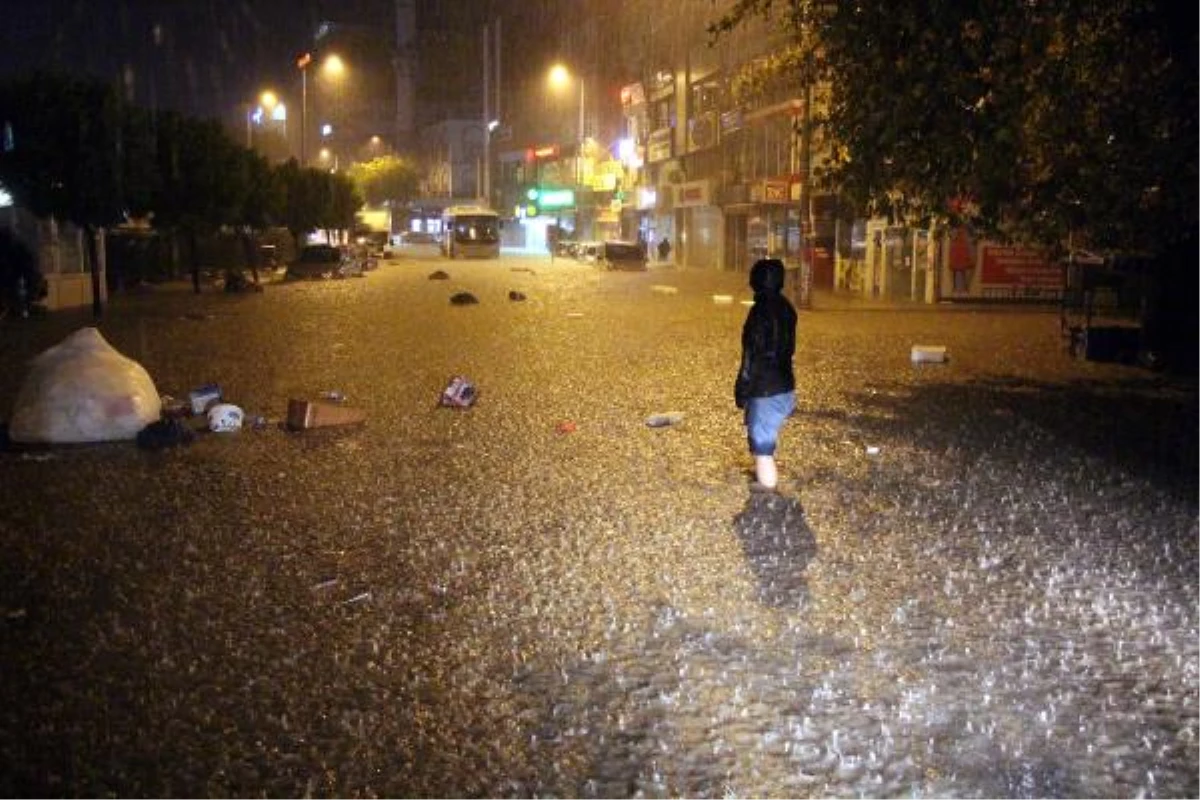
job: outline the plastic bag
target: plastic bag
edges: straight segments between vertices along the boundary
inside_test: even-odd
[[[144,427],[160,418],[162,406],[160,397],[148,373],[140,364],[124,356],[107,343],[96,328],[88,327],[77,331],[32,359],[30,369],[17,395],[9,425],[9,436],[12,441],[23,443],[74,443],[133,440]]]

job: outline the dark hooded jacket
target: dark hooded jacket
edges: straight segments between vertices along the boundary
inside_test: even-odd
[[[782,294],[785,272],[782,262],[777,259],[761,259],[752,266],[749,283],[754,292],[754,301],[743,326],[741,363],[735,384],[735,400],[739,408],[744,407],[746,399],[754,397],[765,397],[793,391],[795,387],[793,363],[797,317],[794,307]]]

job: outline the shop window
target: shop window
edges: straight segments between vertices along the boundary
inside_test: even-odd
[[[674,96],[668,96],[657,100],[650,104],[650,114],[651,130],[658,130],[675,127],[674,100]]]

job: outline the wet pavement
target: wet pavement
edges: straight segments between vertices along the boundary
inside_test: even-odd
[[[361,280],[271,284],[263,294],[193,296],[184,286],[113,298],[99,329],[112,345],[147,368],[159,391],[180,398],[207,381],[268,426],[153,453],[126,443],[0,451],[0,665],[0,791],[9,796],[543,796],[1194,797],[1198,795],[1197,382],[1067,357],[1053,311],[954,307],[889,309],[822,296],[799,317],[797,413],[782,433],[780,495],[748,491],[750,462],[732,395],[745,276],[671,269],[618,274],[549,259],[506,257],[500,264],[395,260]],[[7,418],[26,360],[90,321],[90,314],[61,313],[1,327],[0,414]],[[368,412],[366,425],[292,433],[280,427],[288,399],[330,390]],[[477,382],[479,401],[467,411],[437,408],[438,394],[454,374]],[[947,364],[911,364],[913,344],[946,346]],[[650,414],[682,414],[675,425],[648,427]],[[461,307],[448,298],[466,290],[480,303]]]

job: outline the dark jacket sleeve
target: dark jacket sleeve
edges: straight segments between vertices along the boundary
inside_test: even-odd
[[[742,331],[742,357],[735,385],[735,401],[740,409],[744,407],[746,399],[753,397],[765,397],[794,390],[795,386],[792,362],[795,345],[796,315],[789,303],[781,297],[758,300],[748,314]]]

